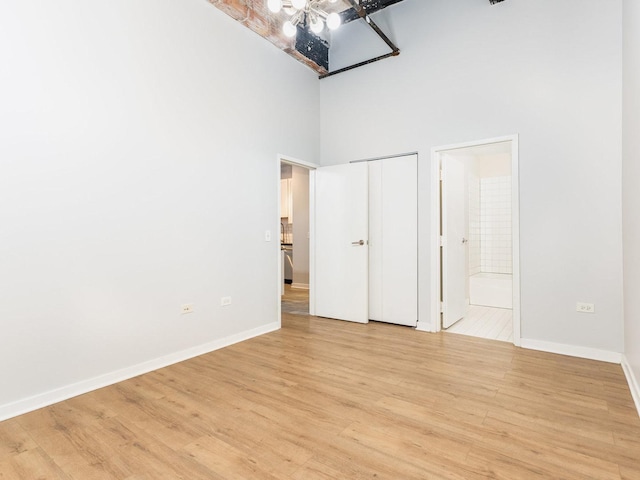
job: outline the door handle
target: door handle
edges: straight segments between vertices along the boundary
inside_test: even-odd
[[[352,246],[363,246],[365,244],[364,240],[358,240],[360,241],[352,242]]]

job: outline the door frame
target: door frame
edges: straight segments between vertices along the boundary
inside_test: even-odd
[[[312,176],[314,170],[320,167],[320,165],[295,158],[291,156],[282,154],[277,154],[276,159],[277,185],[276,194],[277,215],[274,232],[280,232],[281,204],[280,205],[281,192],[281,187],[280,183],[281,171],[281,163],[284,163],[308,169],[310,173],[309,192],[309,282],[309,311],[310,315],[315,315],[315,304],[313,300],[315,297],[315,191],[315,182]],[[277,305],[277,317],[279,326],[281,327],[282,316],[281,299],[281,283],[283,276],[281,260],[281,249],[278,244],[277,253],[277,287],[276,291]],[[276,238],[280,238],[278,234]]]
[[[516,347],[521,345],[521,304],[520,281],[520,230],[519,181],[518,134],[466,142],[435,147],[431,149],[431,226],[431,294],[432,314],[431,331],[435,333],[441,331],[441,303],[440,298],[441,284],[440,231],[441,200],[440,191],[440,167],[443,153],[453,150],[510,141],[511,145],[512,211],[512,260],[513,270],[512,274],[513,320],[513,343]]]

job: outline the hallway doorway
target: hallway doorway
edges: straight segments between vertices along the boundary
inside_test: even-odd
[[[295,160],[290,160],[284,157],[279,157],[279,169],[280,175],[279,182],[280,202],[279,206],[280,246],[280,262],[279,275],[280,309],[281,313],[306,315],[310,314],[309,305],[311,258],[311,194],[310,171],[315,168],[311,165]]]

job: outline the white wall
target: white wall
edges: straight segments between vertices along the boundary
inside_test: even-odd
[[[624,251],[624,278],[625,350],[627,373],[632,379],[630,383],[635,394],[636,404],[640,412],[640,308],[636,301],[640,287],[640,191],[638,181],[640,177],[640,138],[638,134],[640,130],[640,3],[636,0],[624,0],[623,5],[624,32],[623,43],[623,65],[624,69],[623,84],[623,159],[622,163],[623,177],[623,229]]]
[[[143,368],[205,347],[277,327],[277,270],[278,240],[276,156],[282,152],[314,163],[318,156],[318,84],[316,75],[203,0],[98,0],[8,1],[0,4],[0,305],[0,419]],[[194,303],[195,314],[178,315],[183,303]],[[220,308],[220,296],[232,296],[232,306]],[[264,242],[266,229],[272,230],[274,242]]]
[[[431,147],[519,133],[520,161],[522,337],[528,339],[620,353],[623,348],[621,230],[621,1],[575,0],[510,0],[493,6],[483,0],[409,0],[383,10],[391,37],[401,49],[401,55],[321,81],[321,162],[326,165],[417,150],[420,154],[419,189],[421,255],[419,260],[420,321],[430,323],[430,167]],[[595,303],[596,314],[577,314],[576,301]]]
[[[309,287],[309,233],[309,169],[293,165],[292,170],[293,208],[294,212],[293,235],[294,242],[293,249],[293,286],[302,287]]]
[[[496,154],[492,155],[479,155],[477,158],[479,173],[480,178],[487,178],[511,175],[511,166],[512,160],[510,154]]]

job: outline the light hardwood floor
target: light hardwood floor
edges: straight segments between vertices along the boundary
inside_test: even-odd
[[[404,327],[378,323],[363,325],[297,315],[284,315],[281,330],[0,423],[0,479],[116,479],[139,480],[180,479],[281,479],[294,480],[349,479],[405,480],[414,479],[640,479],[640,423],[620,366],[515,348],[510,344],[457,335],[423,333]]]
[[[294,288],[290,285],[286,283],[284,294],[281,298],[282,312],[286,314],[307,315],[309,314],[309,290]]]

